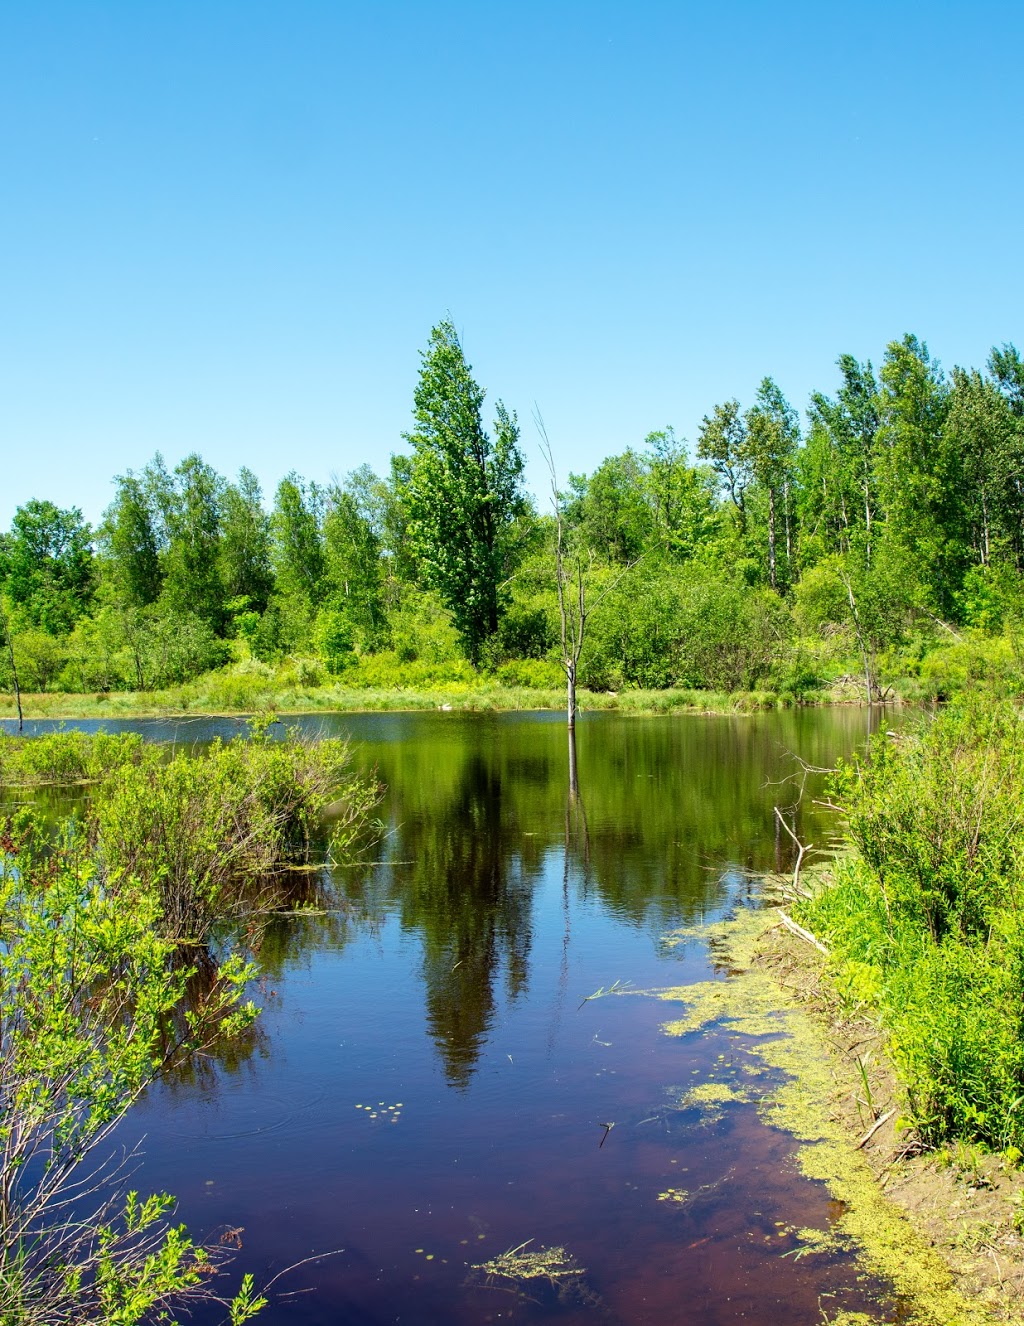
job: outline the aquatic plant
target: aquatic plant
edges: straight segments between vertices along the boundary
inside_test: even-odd
[[[596,1304],[601,1300],[587,1282],[585,1270],[563,1246],[530,1248],[533,1238],[519,1245],[471,1267],[470,1282],[490,1287],[509,1289],[529,1297],[541,1291],[552,1291],[560,1303]]]
[[[30,738],[0,735],[0,785],[39,786],[50,784],[67,785],[97,781],[123,765],[137,763],[144,758],[142,737],[135,733],[112,734],[103,732],[92,734],[76,729],[61,730]]]

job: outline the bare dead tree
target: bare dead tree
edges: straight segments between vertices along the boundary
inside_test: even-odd
[[[588,594],[588,575],[593,557],[589,553],[586,558],[578,547],[570,549],[567,544],[561,494],[551,445],[542,416],[535,406],[533,416],[541,441],[541,450],[549,471],[556,530],[555,551],[556,584],[560,617],[560,635],[561,665],[566,674],[567,690],[567,720],[570,733],[570,782],[576,780],[576,752],[573,738],[577,710],[576,691],[579,662],[585,639],[588,620],[629,571],[635,566],[640,559],[631,562],[593,597]]]

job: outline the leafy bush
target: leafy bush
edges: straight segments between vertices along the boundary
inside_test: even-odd
[[[361,657],[357,664],[347,669],[341,680],[344,687],[374,689],[427,689],[433,687],[452,689],[476,684],[479,680],[478,674],[469,662],[462,657],[449,659],[405,659],[396,651],[384,651],[378,654]]]
[[[548,659],[528,658],[508,661],[497,666],[493,674],[495,680],[505,686],[544,690],[564,687],[566,678],[565,672],[561,665]]]
[[[890,1050],[907,1086],[911,1116],[930,1144],[956,1138],[1003,1147],[1024,1142],[1024,930],[1020,918],[1020,863],[1024,858],[1024,818],[1019,797],[1024,766],[1024,721],[1010,705],[986,706],[967,703],[895,739],[876,739],[867,760],[844,768],[833,789],[845,808],[853,854],[835,867],[833,885],[798,910],[804,922],[830,941],[835,978],[851,999],[878,1006],[890,1033]]]
[[[594,690],[635,686],[647,688],[685,687],[726,691],[749,690],[764,682],[787,651],[791,625],[787,607],[773,593],[744,586],[703,565],[691,564],[681,568],[670,564],[657,568],[638,567],[626,575],[593,616],[581,663],[580,682]]]
[[[75,728],[30,738],[0,735],[0,785],[72,784],[97,780],[126,764],[138,764],[144,757],[143,739],[135,733],[111,734],[105,733],[89,734]]]
[[[356,659],[355,650],[356,631],[347,612],[335,606],[324,606],[317,616],[313,637],[316,650],[325,663],[329,673],[334,676],[341,674]]]
[[[369,816],[377,798],[377,785],[352,773],[347,743],[337,740],[305,741],[293,735],[283,742],[270,740],[259,723],[255,737],[215,743],[192,757],[180,755],[166,762],[153,747],[149,759],[115,770],[100,788],[94,808],[101,859],[113,879],[136,878],[159,895],[162,928],[173,937],[202,939],[214,922],[251,909],[254,903],[245,889],[264,885],[272,875],[309,861],[317,834],[326,848],[343,852],[369,825]],[[322,816],[329,805],[332,811],[329,827],[322,828]]]
[[[41,835],[28,824],[6,822],[0,831],[0,910],[4,918],[4,942],[0,949],[0,996],[3,1002],[0,1067],[3,1218],[0,1222],[0,1321],[25,1326],[77,1326],[88,1322],[135,1326],[145,1320],[167,1320],[172,1304],[218,1299],[208,1275],[224,1252],[195,1246],[182,1228],[166,1222],[172,1199],[158,1194],[141,1201],[127,1189],[125,1166],[106,1156],[93,1159],[131,1105],[159,1075],[222,1037],[237,1034],[252,1022],[256,1009],[239,1001],[248,972],[232,959],[201,989],[193,989],[187,1017],[180,1015],[189,973],[178,960],[174,945],[157,935],[157,901],[133,886],[127,898],[97,869],[86,836],[72,823],[40,853]],[[232,1321],[246,1321],[260,1306],[248,1280],[231,1306]]]

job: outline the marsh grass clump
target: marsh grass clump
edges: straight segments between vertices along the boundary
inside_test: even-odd
[[[876,738],[866,759],[841,770],[832,789],[846,816],[852,852],[835,863],[832,885],[794,908],[803,923],[828,942],[834,980],[849,1002],[878,1009],[889,1034],[889,1051],[907,1087],[909,1117],[926,1143],[935,1146],[954,1138],[998,1148],[1024,1145],[1024,931],[1020,871],[1024,855],[1024,723],[1014,706],[966,703],[894,738]]]

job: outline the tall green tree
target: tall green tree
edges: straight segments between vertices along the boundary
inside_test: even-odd
[[[470,660],[478,663],[484,642],[497,631],[501,606],[500,587],[510,572],[516,544],[516,525],[528,510],[522,487],[523,464],[517,419],[498,401],[492,440],[481,423],[484,392],[474,380],[454,326],[447,319],[432,329],[414,396],[415,429],[405,437],[414,448],[402,498],[408,515],[408,533],[423,581],[437,591],[452,614]]]
[[[879,416],[878,387],[870,361],[862,365],[850,354],[842,354],[837,362],[843,379],[834,399],[816,391],[812,395],[809,409],[810,433],[801,461],[804,521],[827,552],[848,551],[859,531],[864,531],[862,545],[869,566],[873,528],[879,515],[875,469]]]
[[[224,619],[224,588],[220,576],[221,511],[225,485],[223,478],[196,453],[191,453],[175,468],[169,492],[163,500],[168,546],[164,555],[165,577],[162,598],[167,608],[176,614],[195,614],[216,631],[222,628]]]
[[[926,589],[932,610],[951,617],[964,571],[970,563],[969,530],[964,500],[965,480],[961,458],[946,427],[950,403],[950,387],[941,368],[918,337],[909,334],[888,345],[880,373],[879,414],[880,422],[876,460],[879,501],[887,522],[889,536],[901,542],[919,583]]]
[[[600,464],[590,477],[570,475],[569,484],[572,496],[565,513],[566,522],[593,553],[603,560],[617,565],[627,565],[637,560],[654,539],[656,520],[647,489],[648,469],[643,458],[630,448],[620,455],[609,457]]]
[[[714,485],[707,468],[693,468],[688,464],[685,441],[677,439],[672,426],[648,434],[645,440],[647,451],[646,460],[645,488],[652,512],[656,539],[667,552],[678,558],[692,557],[700,546],[716,536],[718,522],[715,507]]]
[[[800,440],[796,412],[789,404],[772,378],[766,376],[759,386],[754,406],[745,413],[746,448],[751,474],[765,495],[767,507],[766,527],[769,583],[774,590],[791,579],[793,568],[793,538],[791,493],[794,457]],[[785,572],[780,574],[779,560],[780,535],[785,561]]]
[[[736,513],[741,535],[745,535],[747,530],[746,494],[753,478],[748,442],[747,425],[737,399],[732,399],[714,407],[712,415],[705,415],[700,426],[698,442],[698,456],[709,462]]]
[[[1005,344],[1000,348],[993,348],[988,363],[989,375],[1007,399],[1016,417],[1024,417],[1024,361],[1014,344]]]
[[[315,608],[322,592],[326,568],[322,526],[324,495],[315,483],[307,484],[294,470],[282,480],[277,489],[271,523],[273,546],[272,555],[279,593],[301,600],[309,608]]]
[[[366,514],[361,510],[358,494],[344,488],[335,488],[329,495],[324,527],[326,573],[335,607],[344,611],[352,624],[361,628],[366,639],[372,642],[383,624],[381,584],[380,540]]]

